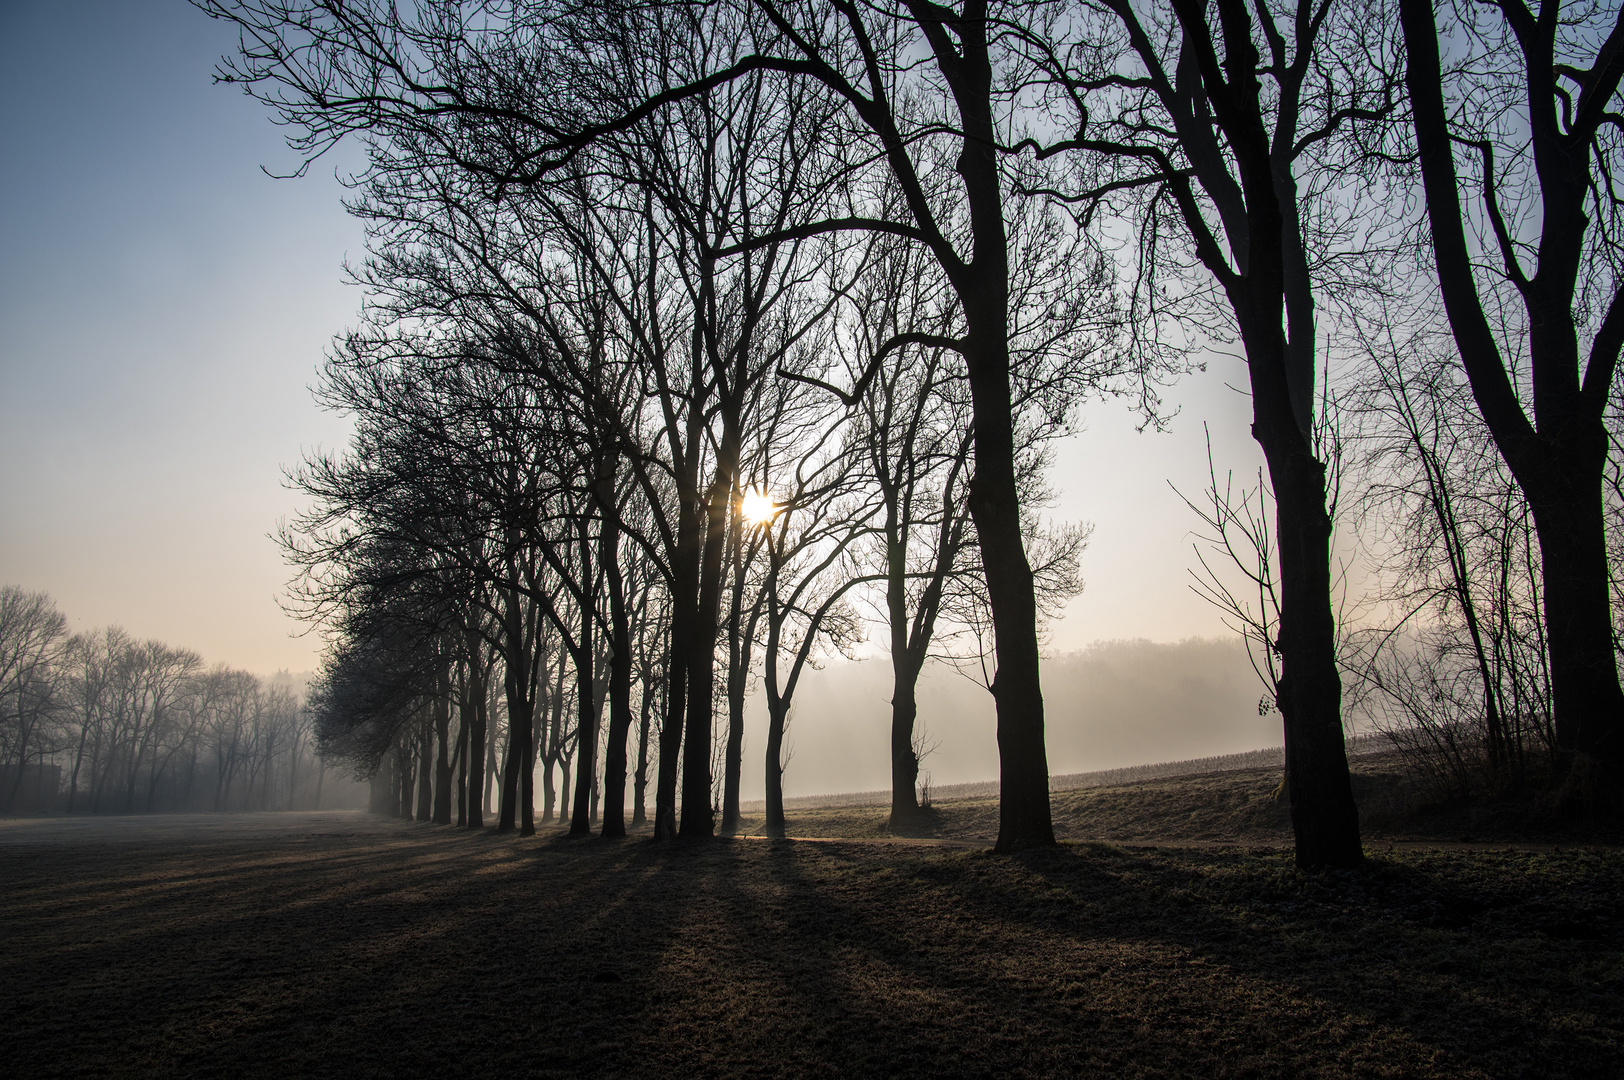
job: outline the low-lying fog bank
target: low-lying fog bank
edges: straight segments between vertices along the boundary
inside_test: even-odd
[[[1108,641],[1043,661],[1049,772],[1057,775],[1227,754],[1281,745],[1280,717],[1258,714],[1258,702],[1263,690],[1238,639],[1188,639],[1180,642]],[[839,660],[805,676],[796,695],[787,742],[791,750],[785,776],[786,796],[877,790],[889,787],[890,663],[883,656],[856,662]],[[918,691],[920,720],[930,752],[920,770],[935,785],[988,781],[999,775],[993,700],[984,687],[944,664],[928,664]],[[764,798],[765,706],[759,693],[752,698],[747,716],[742,794],[745,799]]]

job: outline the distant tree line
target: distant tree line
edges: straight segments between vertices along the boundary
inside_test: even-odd
[[[1205,348],[1242,354],[1267,475],[1240,491],[1216,476],[1201,508],[1214,552],[1200,583],[1248,638],[1285,734],[1286,789],[1302,865],[1351,865],[1362,859],[1343,731],[1352,705],[1480,750],[1493,783],[1541,783],[1563,808],[1616,811],[1624,784],[1624,698],[1618,674],[1618,355],[1624,340],[1619,174],[1624,16],[1604,4],[1271,3],[1095,0],[885,4],[768,0],[689,4],[198,0],[242,33],[220,76],[268,104],[306,166],[351,136],[366,149],[349,206],[369,225],[365,319],[331,354],[320,395],[358,424],[347,452],[308,460],[293,478],[314,505],[283,532],[306,614],[334,637],[314,706],[322,745],[386,776],[398,812],[412,783],[434,820],[481,824],[475,793],[500,772],[499,828],[533,829],[533,762],[568,814],[573,832],[623,833],[628,770],[636,820],[650,812],[659,838],[735,828],[743,699],[758,678],[767,702],[767,828],[782,831],[785,736],[798,680],[818,654],[863,637],[866,606],[893,660],[893,822],[916,815],[915,681],[927,654],[950,652],[983,672],[998,709],[1001,850],[1053,843],[1038,654],[1042,611],[1075,591],[1080,530],[1042,525],[1044,446],[1087,394],[1126,393],[1150,424],[1162,421],[1156,389]],[[1338,617],[1333,536],[1353,512],[1391,527],[1371,634]],[[490,704],[506,707],[499,748]]]
[[[265,679],[223,665],[207,668],[197,653],[154,640],[138,641],[116,626],[69,635],[65,618],[46,593],[0,587],[0,811],[20,810],[19,795],[27,787],[34,809],[97,813],[313,809],[320,807],[327,770],[316,753],[310,711],[304,708],[291,680]],[[53,771],[44,790],[28,780],[49,766]]]

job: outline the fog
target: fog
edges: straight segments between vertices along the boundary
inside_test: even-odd
[[[1280,717],[1257,713],[1262,688],[1238,639],[1190,638],[1173,644],[1143,640],[1107,641],[1046,659],[1042,668],[1050,775],[1216,755],[1282,745]],[[888,657],[836,662],[805,676],[796,694],[787,741],[791,754],[785,774],[785,797],[887,789],[890,785],[889,744],[891,677]],[[921,774],[936,785],[993,780],[999,775],[994,702],[984,687],[942,663],[927,665],[919,685],[919,717],[933,751],[922,761]],[[759,691],[748,704],[741,796],[747,800],[764,798],[765,704]]]

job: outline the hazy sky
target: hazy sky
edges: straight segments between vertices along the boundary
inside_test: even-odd
[[[331,164],[300,180],[271,180],[259,166],[286,171],[291,159],[263,109],[232,88],[211,85],[211,67],[235,36],[179,0],[0,2],[0,495],[0,581],[51,592],[77,629],[112,622],[257,672],[312,669],[319,646],[276,606],[288,574],[268,533],[298,503],[282,486],[282,469],[316,446],[342,444],[348,425],[314,408],[308,392],[327,342],[353,319],[361,297],[342,283],[341,263],[363,256],[360,228],[343,213]],[[1260,458],[1247,433],[1249,402],[1224,384],[1245,384],[1240,362],[1222,358],[1169,395],[1183,409],[1170,434],[1135,434],[1133,415],[1118,402],[1085,408],[1086,431],[1059,448],[1053,485],[1061,494],[1057,515],[1096,523],[1084,562],[1087,590],[1051,632],[1051,649],[1064,652],[1098,639],[1142,637],[1162,641],[1223,633],[1217,614],[1187,590],[1192,516],[1168,487],[1168,478],[1193,495],[1206,480],[1202,420],[1210,422],[1219,461],[1250,474]]]

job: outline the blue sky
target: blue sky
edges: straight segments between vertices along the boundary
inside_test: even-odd
[[[347,424],[314,408],[308,393],[327,342],[353,320],[362,297],[343,283],[342,263],[363,256],[361,229],[343,212],[331,162],[299,180],[272,180],[260,166],[285,171],[294,163],[264,111],[234,88],[210,84],[214,62],[235,45],[235,36],[179,0],[56,3],[7,0],[0,7],[0,464],[0,581],[50,591],[78,629],[112,622],[259,672],[314,668],[319,639],[301,636],[275,603],[288,575],[268,534],[298,503],[282,485],[282,470],[314,446],[342,444]],[[1190,494],[1205,482],[1202,420],[1210,421],[1220,461],[1250,474],[1258,458],[1247,434],[1249,404],[1223,384],[1245,382],[1239,362],[1221,358],[1170,396],[1184,408],[1171,434],[1137,434],[1126,407],[1109,402],[1084,410],[1088,430],[1059,448],[1053,486],[1062,494],[1056,513],[1097,524],[1083,567],[1089,588],[1051,635],[1051,648],[1063,652],[1102,638],[1175,639],[1223,632],[1218,618],[1186,588],[1191,516],[1166,484],[1168,477]]]

